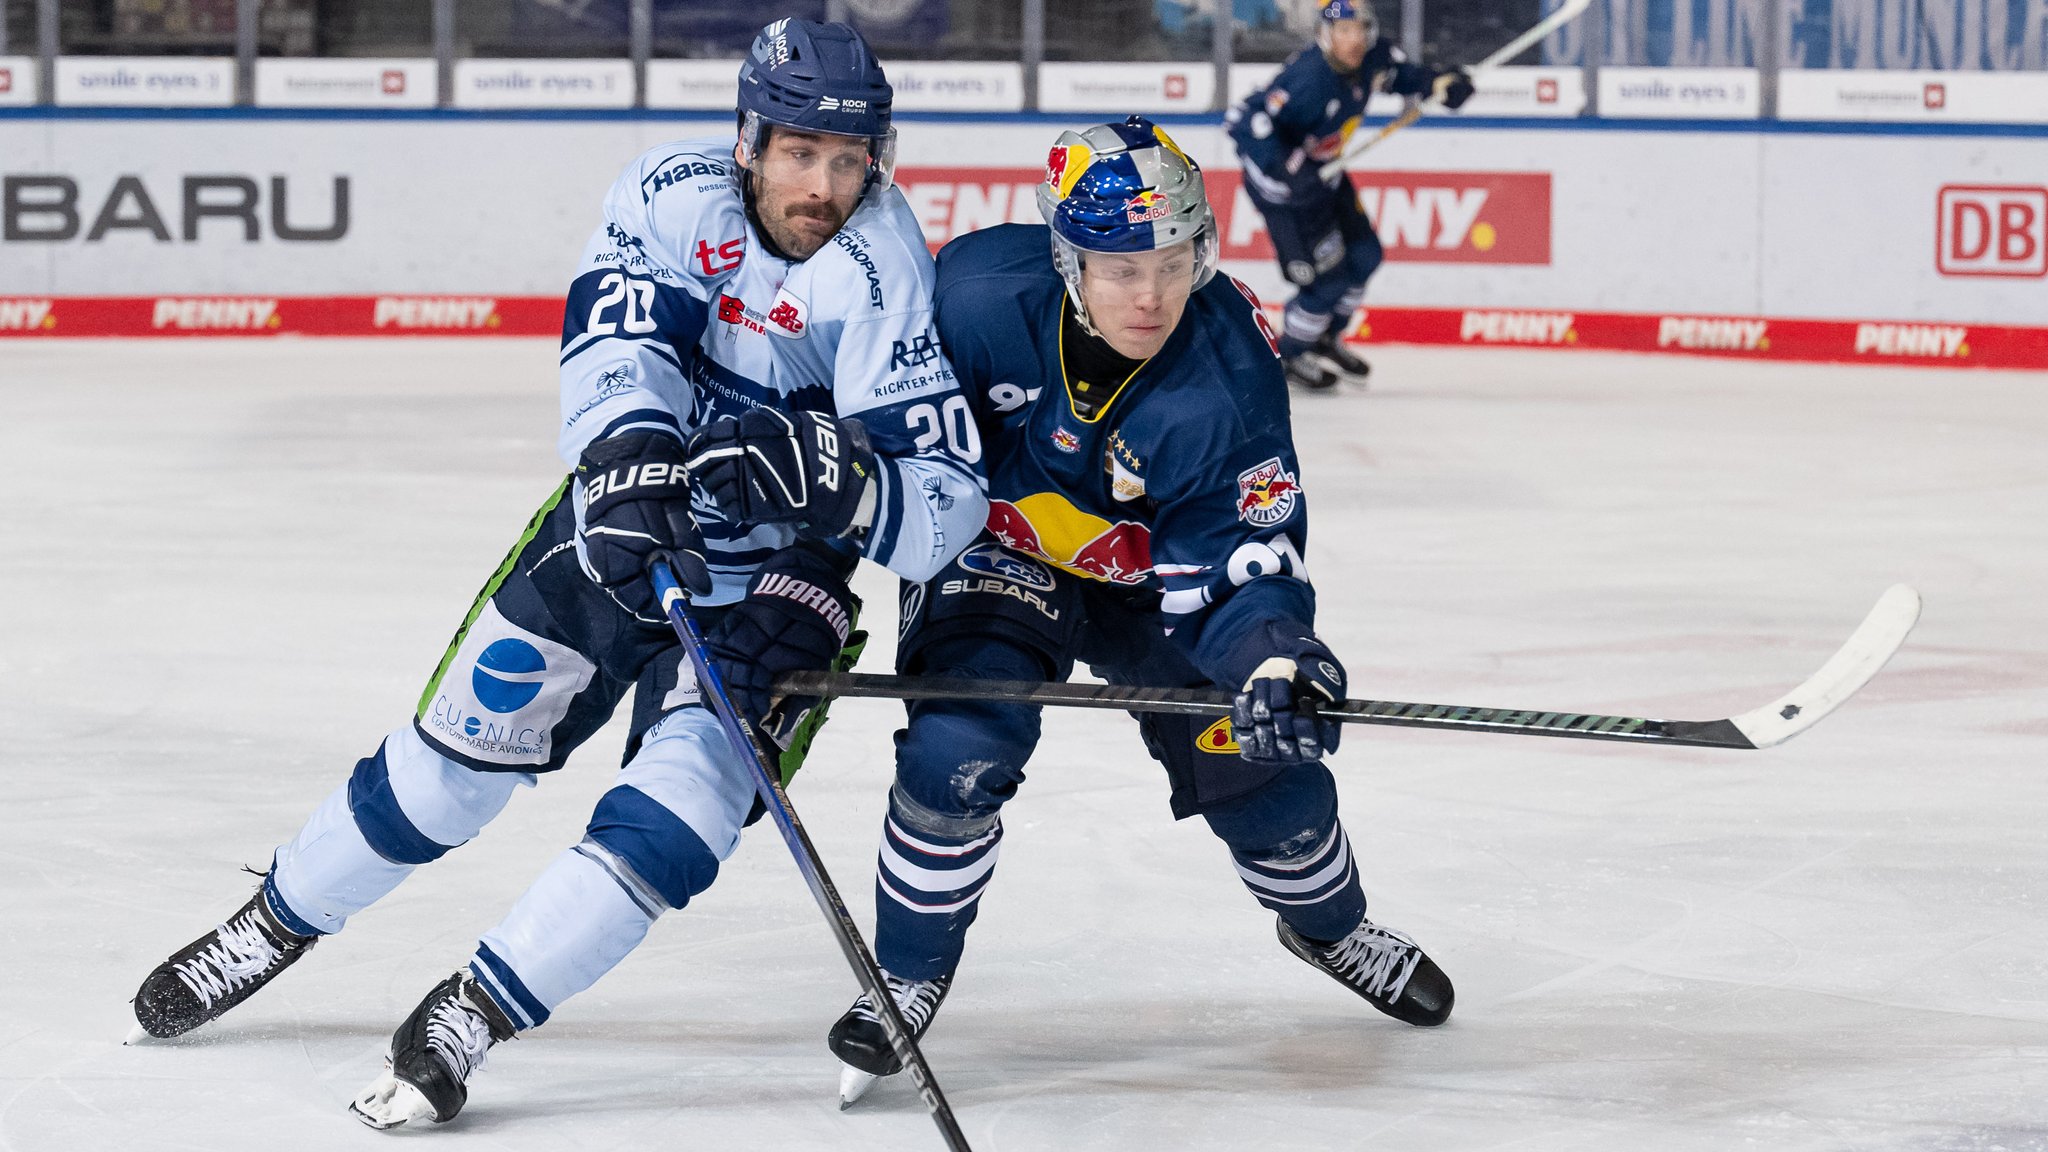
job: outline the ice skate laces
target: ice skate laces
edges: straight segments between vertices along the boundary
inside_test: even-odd
[[[488,1024],[480,1012],[470,1007],[459,992],[434,1006],[429,1016],[426,1041],[427,1047],[447,1065],[458,1081],[465,1082],[471,1074],[484,1066],[487,1052],[493,1041]]]
[[[1419,946],[1399,932],[1368,922],[1324,952],[1323,957],[1330,970],[1348,983],[1390,1003],[1397,1001],[1422,957]]]
[[[203,1009],[235,992],[243,985],[259,976],[282,958],[284,952],[260,927],[257,913],[253,908],[241,916],[217,927],[215,940],[191,959],[177,964],[175,969],[182,982],[197,996]]]
[[[920,1035],[928,1024],[946,991],[946,983],[940,980],[926,981],[906,980],[884,973],[884,979],[901,1015],[913,1034]],[[857,1015],[879,1023],[880,1015],[871,996],[863,993],[851,1010]]]

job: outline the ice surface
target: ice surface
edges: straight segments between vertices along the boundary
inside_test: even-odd
[[[2037,375],[1784,366],[1578,353],[1379,349],[1373,392],[1296,400],[1324,632],[1350,664],[1355,692],[1387,698],[1712,718],[1761,704],[1818,668],[1887,584],[1906,580],[1926,595],[1923,623],[1887,671],[1825,723],[1781,749],[1736,753],[1354,728],[1335,762],[1375,917],[1415,934],[1459,984],[1455,1018],[1435,1032],[1397,1026],[1284,952],[1201,822],[1176,823],[1127,717],[1079,712],[1052,716],[963,969],[927,1049],[976,1149],[2037,1149],[2048,1147],[2048,530],[2048,378]],[[476,589],[555,481],[553,351],[545,341],[0,343],[0,730],[0,1146],[16,1149],[365,1149],[386,1138],[495,1149],[937,1149],[941,1143],[908,1087],[890,1081],[842,1115],[822,1034],[856,989],[779,839],[757,827],[714,888],[544,1029],[496,1051],[455,1125],[379,1138],[343,1114],[397,1022],[580,827],[614,771],[622,732],[608,728],[569,770],[520,795],[482,838],[422,872],[222,1023],[177,1044],[124,1049],[128,998],[149,967],[247,898],[246,875],[408,710]],[[794,795],[864,925],[897,706],[844,702]],[[889,583],[865,582],[876,637],[892,634]]]

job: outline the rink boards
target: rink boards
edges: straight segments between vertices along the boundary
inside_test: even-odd
[[[1531,124],[1486,120],[1410,128],[1374,151],[1355,182],[1388,250],[1355,338],[1378,342],[1617,348],[1788,359],[2048,368],[2048,129],[1987,126],[1780,125],[1590,121]],[[731,130],[727,121],[638,115],[316,114],[88,114],[39,111],[0,118],[0,335],[545,333],[559,330],[559,297],[609,181],[638,151],[662,141]],[[903,118],[897,179],[932,243],[1004,220],[1033,221],[1037,162],[1065,117]],[[1220,128],[1176,117],[1169,129],[1208,171],[1226,267],[1274,304],[1288,293]]]

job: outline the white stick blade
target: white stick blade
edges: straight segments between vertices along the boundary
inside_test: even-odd
[[[1732,723],[1759,749],[1778,745],[1817,723],[1862,688],[1897,651],[1917,621],[1922,603],[1916,590],[1901,583],[1887,590],[1841,649],[1809,679],[1790,692],[1767,705],[1732,719]]]

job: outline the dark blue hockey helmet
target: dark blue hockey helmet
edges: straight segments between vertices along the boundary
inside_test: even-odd
[[[1322,28],[1335,23],[1350,21],[1364,25],[1368,42],[1377,39],[1379,29],[1377,16],[1370,0],[1322,0],[1318,13],[1318,38],[1322,38]]]
[[[848,25],[785,18],[766,25],[756,37],[738,75],[739,138],[749,161],[760,154],[770,126],[866,139],[870,146],[869,190],[889,185],[894,170],[895,135],[891,122],[893,91],[880,64],[858,32]]]
[[[1190,243],[1195,261],[1194,289],[1199,289],[1215,273],[1218,256],[1217,228],[1198,165],[1163,131],[1145,117],[1133,115],[1126,120],[1063,133],[1048,154],[1046,176],[1037,193],[1038,209],[1051,230],[1054,258],[1082,324],[1090,325],[1081,291],[1081,267],[1087,253],[1136,253]]]

